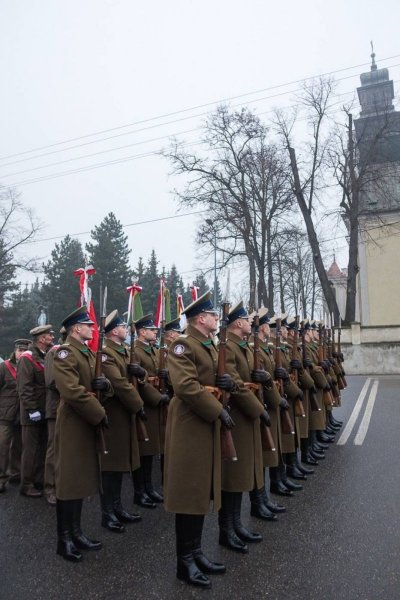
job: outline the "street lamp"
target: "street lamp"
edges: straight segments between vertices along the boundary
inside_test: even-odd
[[[217,305],[217,300],[218,302],[217,295],[217,236],[216,229],[215,229],[213,221],[210,219],[206,219],[206,223],[212,228],[214,235],[214,295],[213,293],[214,297],[213,303],[215,308]]]

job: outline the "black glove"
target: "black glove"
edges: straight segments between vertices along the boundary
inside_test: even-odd
[[[302,370],[302,365],[300,360],[296,359],[292,359],[290,362],[290,366],[292,369],[301,370]]]
[[[146,372],[144,368],[142,367],[137,363],[131,363],[127,365],[127,372],[129,376],[139,378],[137,379],[142,379],[146,376]]]
[[[299,388],[296,398],[300,399],[302,402],[304,398],[304,394],[302,390],[300,389]]]
[[[332,353],[334,358],[339,358],[339,356],[338,352],[334,352]]]
[[[226,373],[222,374],[224,375],[217,375],[215,381],[216,387],[229,392],[233,390],[236,386],[234,381],[230,375]]]
[[[147,421],[147,416],[143,407],[136,413],[136,416],[142,420],[143,421]]]
[[[303,366],[306,368],[312,368],[312,363],[311,359],[307,358],[306,357],[303,361]]]
[[[327,373],[329,370],[329,366],[330,368],[329,362],[328,362],[324,360],[320,362],[319,365],[320,366],[322,367],[325,373]]]
[[[289,378],[288,373],[285,368],[280,367],[278,368],[276,368],[274,372],[274,377],[277,379],[287,380]]]
[[[333,357],[329,357],[329,358],[328,360],[331,365],[335,365],[336,364],[334,359]]]
[[[94,378],[91,383],[92,390],[95,391],[108,391],[110,388],[110,384],[109,380],[105,377],[103,376],[99,376],[101,377]]]
[[[161,395],[160,399],[160,403],[161,405],[165,405],[169,404],[170,400],[169,394],[165,393]]]
[[[231,417],[229,413],[226,409],[222,409],[221,413],[219,414],[219,418],[224,426],[228,429],[232,429],[235,425],[235,424]]]
[[[261,422],[262,422],[267,426],[269,427],[271,424],[270,418],[268,413],[267,410],[265,410],[261,413],[260,418]]]
[[[108,429],[109,427],[109,421],[107,416],[106,414],[100,422],[100,425],[104,428]]]
[[[164,381],[168,381],[168,370],[166,369],[159,369],[158,371],[158,375],[159,379],[160,379]]]
[[[331,391],[331,385],[329,383],[323,388],[324,390],[325,391]]]
[[[289,404],[286,398],[282,397],[279,403],[279,407],[284,410],[288,410],[289,408]]]
[[[271,382],[271,378],[270,374],[266,371],[262,369],[256,369],[251,371],[251,378],[252,382],[257,383],[263,384],[263,385],[267,384]]]

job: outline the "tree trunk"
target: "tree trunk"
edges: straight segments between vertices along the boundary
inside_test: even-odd
[[[353,130],[352,123],[352,116],[350,113],[349,118],[349,170],[351,190],[349,205],[349,226],[350,230],[349,243],[349,253],[347,283],[345,321],[348,323],[354,322],[356,313],[356,305],[358,262],[358,231],[359,209],[359,189],[355,171],[354,158]]]

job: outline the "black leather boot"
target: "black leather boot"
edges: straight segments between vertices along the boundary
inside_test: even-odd
[[[276,515],[272,512],[269,509],[265,504],[264,499],[263,489],[256,489],[249,492],[249,496],[251,504],[251,516],[254,516],[262,520],[273,521],[277,520]]]
[[[152,501],[148,495],[145,490],[144,483],[144,475],[143,468],[139,466],[139,469],[136,469],[132,474],[132,478],[134,486],[134,503],[145,508],[155,509],[157,505]],[[141,457],[141,461],[142,459],[145,457]]]
[[[114,512],[118,520],[123,523],[131,523],[140,522],[142,518],[139,514],[131,513],[124,509],[121,502],[121,493],[123,472],[113,472],[113,481],[112,485],[113,489],[113,504]]]
[[[284,458],[286,465],[286,472],[289,477],[300,480],[306,480],[307,476],[298,468],[296,460],[296,453],[295,452],[291,453],[285,453]]]
[[[235,507],[234,493],[222,491],[222,505],[219,514],[219,544],[227,548],[240,553],[248,553],[248,546],[239,538],[234,529],[233,524],[233,519]]]
[[[73,506],[74,500],[70,500],[64,501],[57,499],[56,502],[57,530],[57,534],[58,538],[57,543],[57,553],[66,560],[73,562],[78,562],[82,560],[82,556],[72,539]]]
[[[103,492],[100,496],[101,501],[102,515],[101,525],[110,531],[117,533],[122,533],[126,530],[115,514],[113,504],[113,477],[114,473],[103,471],[102,474],[102,482]]]
[[[319,443],[321,442],[325,444],[334,443],[334,439],[330,436],[326,434],[322,431],[318,431],[317,434],[317,440]]]
[[[295,452],[295,458],[294,456],[295,463],[299,471],[303,473],[305,476],[314,474],[314,469],[311,469],[304,466],[300,461],[298,452]]]
[[[284,484],[281,479],[280,471],[279,467],[270,467],[270,492],[281,496],[285,496],[290,497],[294,495],[292,491],[288,488]]]
[[[158,503],[162,503],[164,500],[163,496],[155,490],[154,491],[152,480],[152,472],[153,456],[142,456],[141,461],[144,477],[144,484],[145,490],[150,499],[154,502]]]
[[[299,460],[297,464],[301,471],[302,470],[306,469],[303,464],[302,463],[314,466],[318,464],[309,454],[309,446],[310,442],[309,438],[301,438],[301,462],[300,464]],[[309,472],[305,474],[310,474],[314,473],[314,469],[307,469]]]
[[[208,589],[211,587],[211,581],[199,568],[196,562],[193,554],[194,546],[197,545],[193,536],[193,524],[196,530],[196,524],[192,523],[192,518],[196,519],[197,515],[190,515],[176,514],[175,522],[176,536],[177,562],[177,570],[176,575],[178,579],[182,580],[191,585]]]
[[[226,572],[226,568],[223,564],[209,560],[204,554],[201,547],[201,541],[204,519],[203,515],[190,515],[187,517],[191,517],[191,521],[193,529],[193,557],[198,567],[203,573],[210,574],[222,574]]]
[[[329,414],[329,420],[332,426],[333,425],[334,425],[340,428],[343,426],[343,421],[335,419],[333,416],[332,411],[330,411]]]
[[[261,542],[263,538],[261,534],[254,532],[252,532],[245,527],[243,525],[241,521],[241,514],[242,492],[234,492],[234,504],[233,521],[233,525],[235,532],[240,539],[244,542],[255,543]]]
[[[72,500],[73,504],[72,533],[72,539],[76,547],[80,550],[99,550],[102,548],[102,544],[100,541],[94,540],[89,539],[82,531],[81,526],[82,499]]]
[[[272,513],[276,513],[277,514],[286,512],[286,507],[280,504],[273,501],[268,492],[266,486],[264,486],[263,491],[264,504]]]
[[[282,483],[290,490],[295,491],[301,491],[303,488],[302,484],[295,483],[295,482],[287,478],[286,468],[284,464],[283,464],[279,466],[280,471],[280,475]]]

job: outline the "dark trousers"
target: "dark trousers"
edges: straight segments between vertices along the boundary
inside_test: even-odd
[[[55,431],[55,427],[56,419],[47,419],[47,434],[48,434],[46,455],[45,459],[44,482],[44,491],[46,495],[51,494],[49,493],[55,494],[55,458],[54,447]]]
[[[47,423],[45,421],[32,425],[22,425],[22,441],[21,478],[21,491],[37,487],[43,486],[44,480],[44,468],[47,445]]]
[[[6,421],[0,421],[0,483],[6,483],[10,476],[15,476],[20,474],[21,458],[21,426],[12,422]]]

